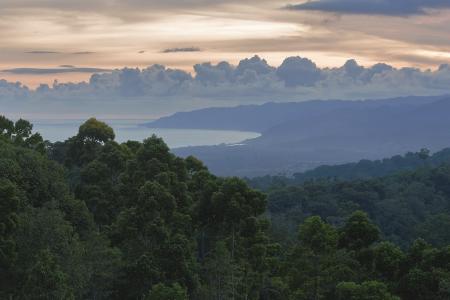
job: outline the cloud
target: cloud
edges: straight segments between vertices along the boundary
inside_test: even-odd
[[[82,51],[78,52],[74,52],[71,54],[78,55],[86,55],[95,54],[95,52],[89,51]]]
[[[446,0],[314,0],[295,5],[290,5],[286,8],[293,10],[333,12],[333,13],[354,14],[381,15],[396,16],[404,16],[426,14],[428,9],[450,8],[450,1]]]
[[[68,1],[52,0],[2,0],[2,5],[0,8],[0,13],[2,10],[23,9],[49,9],[69,11],[90,11],[94,10],[103,14],[113,14],[128,13],[131,11],[138,12],[142,11],[149,12],[160,10],[184,10],[188,8],[196,9],[208,7],[213,7],[225,4],[248,3],[252,4],[265,1],[261,0],[154,0],[150,1],[146,0],[124,0],[120,1],[100,0],[93,1],[89,0]]]
[[[195,65],[194,68],[196,75],[196,80],[204,85],[217,85],[224,82],[229,82],[233,80],[234,74],[234,67],[227,62],[222,62],[216,65],[212,65],[211,63],[204,63]]]
[[[287,87],[293,87],[301,85],[304,86],[312,86],[321,79],[322,75],[322,71],[310,60],[306,58],[296,57],[287,58],[277,70],[277,74],[285,83]]]
[[[152,1],[138,0],[110,1],[106,0],[91,1],[25,0],[3,0],[0,10],[0,39],[2,43],[0,57],[5,69],[17,66],[34,67],[36,55],[23,54],[28,50],[57,50],[60,54],[39,55],[41,65],[57,65],[69,62],[76,65],[126,66],[142,66],[156,61],[186,69],[203,58],[202,52],[184,55],[174,52],[186,48],[200,48],[212,55],[211,60],[234,60],[253,53],[264,54],[270,62],[280,62],[280,56],[295,55],[311,56],[321,64],[335,65],[342,62],[345,57],[355,57],[367,64],[386,59],[397,66],[411,64],[423,67],[446,62],[450,41],[448,37],[450,11],[443,11],[438,14],[409,18],[367,17],[358,15],[346,16],[331,14],[291,11],[276,9],[288,3],[305,3],[305,0],[271,1],[181,0]],[[355,6],[363,6],[367,3],[388,3],[387,0],[358,0]],[[442,55],[420,54],[420,50],[442,51]],[[381,48],[398,56],[390,59]],[[333,0],[339,4],[357,0]],[[147,50],[145,55],[136,56],[140,49]],[[169,50],[163,59],[161,53],[164,49]],[[77,55],[73,53],[87,54],[92,52],[97,55]],[[308,2],[328,3],[326,0]],[[418,0],[407,0],[412,3]]]
[[[265,59],[261,59],[259,56],[255,56],[249,59],[247,58],[240,61],[236,69],[236,73],[237,75],[241,75],[245,73],[247,71],[252,71],[256,73],[257,74],[267,74],[272,72],[276,69],[275,68],[268,65],[267,61]]]
[[[25,86],[24,86],[19,82],[13,83],[5,81],[7,80],[0,79],[0,105],[2,99],[26,99],[30,94],[30,90]],[[8,107],[8,105],[3,105],[1,110]],[[6,104],[10,104],[8,101]]]
[[[161,52],[165,53],[169,53],[186,52],[198,52],[202,51],[200,48],[196,47],[186,47],[184,48],[172,48],[166,49]]]
[[[24,53],[29,54],[39,54],[37,55],[42,54],[60,54],[60,52],[54,51],[39,50],[35,50],[33,51],[28,51]]]
[[[60,52],[56,51],[40,50],[35,50],[31,51],[27,51],[24,53],[29,54],[34,54],[38,55],[49,54],[64,54],[81,55],[86,55],[95,54],[95,52],[89,51],[80,51],[68,53]]]
[[[107,72],[112,70],[99,68],[80,67],[76,67],[69,65],[61,65],[60,68],[17,68],[2,70],[2,72],[7,73],[13,74],[28,75],[38,75],[51,74],[74,73],[94,73]]]
[[[413,95],[441,95],[450,93],[450,67],[445,64],[434,70],[422,70],[415,68],[398,68],[382,63],[378,63],[368,67],[360,65],[354,60],[349,60],[338,68],[321,68],[308,58],[300,57],[287,57],[280,66],[271,66],[258,55],[241,61],[236,66],[225,61],[217,64],[207,63],[194,65],[194,74],[160,65],[154,65],[143,69],[135,68],[126,68],[100,72],[91,76],[89,82],[71,83],[61,83],[55,82],[52,86],[42,85],[35,90],[30,90],[19,82],[15,83],[0,80],[0,107],[7,109],[9,113],[39,112],[54,113],[73,111],[82,114],[134,114],[146,112],[150,114],[165,114],[211,106],[227,106],[243,104],[259,104],[270,101],[280,102],[299,101],[314,99],[341,99],[345,100],[386,98]],[[64,68],[46,69],[14,69],[14,72],[27,72],[27,74],[40,74],[47,72],[95,71],[95,68],[81,68],[65,66]]]

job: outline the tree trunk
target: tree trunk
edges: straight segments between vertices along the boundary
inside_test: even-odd
[[[232,226],[232,250],[231,254],[232,272],[232,299],[234,300],[235,298],[235,290],[234,273],[234,260],[235,242],[235,234],[234,223]]]

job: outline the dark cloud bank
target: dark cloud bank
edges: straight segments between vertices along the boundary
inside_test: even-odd
[[[24,53],[29,54],[39,54],[37,55],[44,54],[60,54],[60,52],[55,51],[39,50],[34,50],[32,51],[28,51]]]
[[[363,14],[401,16],[405,16],[421,14],[425,14],[427,9],[431,9],[450,8],[450,0],[314,0],[301,4],[288,6],[289,9],[298,10],[308,10],[329,12],[351,14]]]
[[[314,99],[358,99],[383,98],[412,95],[438,95],[450,93],[450,65],[441,65],[437,70],[421,70],[413,68],[396,68],[382,63],[367,67],[359,66],[355,60],[348,60],[341,68],[319,68],[310,59],[298,57],[289,57],[278,67],[270,66],[265,60],[257,56],[242,60],[237,66],[224,62],[216,64],[206,63],[195,65],[193,74],[180,70],[167,68],[161,65],[154,65],[144,69],[135,69],[127,68],[92,75],[89,82],[75,83],[55,83],[51,86],[42,85],[33,91],[20,83],[11,83],[0,79],[0,107],[4,108],[19,103],[32,103],[25,107],[39,107],[38,103],[50,99],[64,109],[81,101],[88,104],[97,103],[91,114],[120,102],[125,109],[146,110],[150,111],[157,106],[172,106],[162,111],[168,113],[180,110],[187,110],[204,106],[219,106],[252,103],[298,101]],[[16,69],[9,72],[18,73],[52,74],[53,69],[44,70]],[[84,70],[79,68],[64,68],[68,72],[79,72]],[[84,71],[96,71],[95,68]],[[128,104],[134,99],[133,105]],[[141,103],[137,109],[136,103]]]
[[[26,51],[25,54],[44,55],[62,54],[81,55],[86,55],[95,54],[95,52],[89,51],[80,51],[68,53],[61,52],[57,51],[41,50],[34,50],[32,51]]]
[[[62,65],[58,68],[17,68],[2,70],[2,72],[7,73],[13,74],[30,75],[39,75],[52,74],[75,73],[96,73],[112,71],[108,69],[97,68],[81,67],[77,67],[70,65]]]
[[[188,52],[199,52],[203,51],[199,48],[197,47],[184,47],[182,48],[172,48],[166,49],[161,52],[166,53],[171,53]]]

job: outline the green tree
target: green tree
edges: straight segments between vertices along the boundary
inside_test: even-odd
[[[412,245],[407,254],[405,265],[409,267],[402,272],[402,276],[398,282],[398,294],[404,299],[420,300],[443,299],[449,299],[450,293],[448,286],[450,275],[450,252],[448,247],[440,249],[433,248],[423,240],[419,239]]]
[[[327,294],[331,292],[330,277],[331,270],[327,266],[333,262],[337,248],[338,234],[335,228],[324,222],[320,217],[314,216],[306,219],[299,229],[299,241],[298,246],[295,246],[287,261],[288,267],[288,276],[289,284],[292,294],[291,299],[321,299]]]
[[[399,292],[400,296],[404,299],[419,300],[427,300],[438,299],[439,283],[432,271],[422,269],[417,267],[412,267],[401,279],[399,283]]]
[[[266,250],[269,245],[264,224],[256,219],[264,212],[266,202],[263,194],[249,188],[245,182],[237,178],[222,179],[218,180],[209,176],[203,177],[207,182],[217,180],[216,184],[205,185],[215,189],[210,194],[201,196],[198,206],[198,214],[201,230],[201,254],[209,252],[203,247],[206,243],[210,243],[213,250],[215,242],[226,241],[231,256],[231,260],[238,268],[231,268],[231,297],[236,299],[255,296],[261,293],[266,279],[268,253]],[[243,272],[245,276],[238,282],[239,272]],[[196,175],[203,176],[205,172],[200,170]],[[210,236],[214,237],[207,240]],[[246,284],[238,284],[244,282]]]
[[[69,278],[61,269],[52,253],[47,250],[43,250],[37,254],[35,262],[27,272],[26,282],[21,292],[22,296],[26,299],[43,299],[75,299],[75,295],[69,284]]]
[[[81,125],[79,129],[78,136],[81,140],[87,142],[87,141],[101,143],[105,143],[114,140],[115,136],[113,129],[105,123],[98,120],[94,118],[91,118]]]
[[[11,238],[13,235],[18,222],[17,218],[17,214],[19,206],[19,199],[17,196],[17,187],[9,180],[0,178],[0,267],[2,269],[14,261],[14,253],[15,247],[14,242]]]
[[[339,246],[352,250],[360,250],[368,247],[380,239],[380,232],[377,226],[371,222],[366,213],[361,211],[357,211],[350,216],[343,227],[340,231],[340,235]]]
[[[177,283],[171,285],[167,285],[160,283],[161,284],[154,285],[148,296],[144,299],[147,300],[187,300],[188,296],[186,290]]]
[[[382,242],[374,247],[373,251],[374,253],[374,268],[376,273],[380,274],[382,278],[389,282],[395,282],[398,278],[401,265],[404,261],[406,257],[402,250],[397,246],[389,242]]]
[[[318,255],[331,252],[336,248],[338,239],[338,235],[335,229],[330,225],[324,222],[320,217],[315,216],[307,219],[305,221],[299,228],[299,237],[300,245],[311,250],[313,253]]]
[[[15,286],[13,274],[15,262],[17,258],[16,243],[14,236],[15,231],[18,224],[18,219],[17,215],[19,206],[19,199],[17,196],[17,188],[12,182],[6,179],[0,178],[0,297],[6,298]]]
[[[18,140],[22,141],[29,137],[32,133],[32,131],[33,125],[28,121],[21,119],[17,120],[14,125],[14,130],[15,138],[18,142]]]
[[[337,300],[399,300],[401,299],[391,294],[388,289],[386,285],[380,282],[374,281],[367,281],[369,282],[364,282],[360,285],[353,282],[343,282],[337,285]]]
[[[215,245],[215,249],[211,251],[205,260],[202,270],[206,279],[206,283],[203,290],[202,298],[207,299],[231,299],[236,292],[236,286],[240,279],[242,279],[238,264],[233,259],[230,252],[227,247],[226,243],[224,241],[220,241]]]
[[[430,150],[425,148],[424,148],[420,150],[418,154],[420,159],[424,161],[428,159],[430,156]]]
[[[14,131],[14,124],[12,121],[1,115],[0,116],[0,136],[2,136],[6,138],[6,139],[10,139]]]
[[[97,158],[99,153],[101,150],[103,145],[113,142],[115,134],[112,128],[105,123],[93,118],[91,118],[81,125],[77,135],[68,139],[65,143],[65,164],[70,167],[77,166],[83,166]]]
[[[440,213],[442,214],[432,215],[426,218],[424,222],[417,226],[417,231],[418,235],[426,239],[427,241],[436,246],[445,246],[449,244],[450,238],[450,231],[448,230],[450,227],[450,215],[445,213]]]

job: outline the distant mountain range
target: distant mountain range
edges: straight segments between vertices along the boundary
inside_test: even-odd
[[[246,141],[240,146],[221,145],[217,146],[193,147],[174,149],[175,153],[182,156],[193,155],[204,161],[213,172],[219,175],[255,176],[270,174],[301,172],[325,164],[330,165],[367,159],[377,159],[424,148],[436,151],[450,146],[450,95],[437,97],[411,97],[377,100],[351,101],[334,100],[324,101],[319,100],[295,103],[269,103],[262,105],[241,106],[230,108],[211,108],[176,114],[146,124],[146,126],[156,128],[178,128],[253,131],[261,133],[261,137]]]

